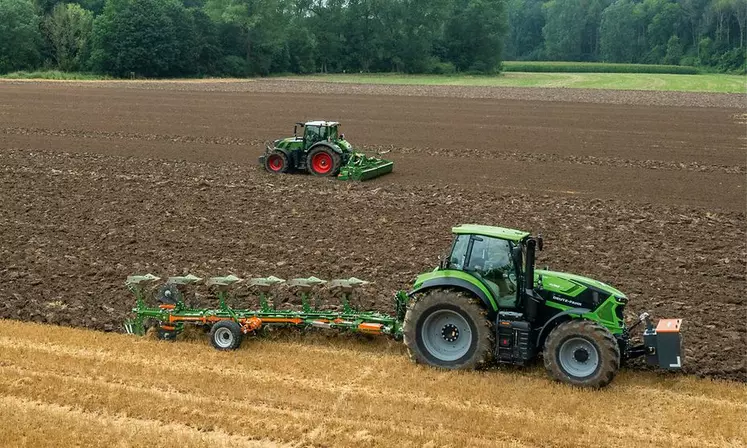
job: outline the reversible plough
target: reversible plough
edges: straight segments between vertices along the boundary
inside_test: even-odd
[[[370,283],[353,277],[328,281],[314,277],[286,280],[273,276],[245,281],[233,275],[209,278],[203,281],[218,300],[218,308],[192,308],[184,304],[189,290],[204,280],[192,275],[169,278],[155,293],[157,306],[148,306],[148,295],[156,290],[153,284],[161,279],[151,274],[128,277],[125,284],[136,295],[135,317],[124,324],[128,333],[142,335],[146,332],[146,323],[154,320],[159,339],[172,340],[184,330],[185,325],[203,326],[211,329],[211,341],[214,347],[221,350],[236,349],[240,344],[243,336],[269,326],[313,327],[373,334],[380,334],[401,338],[407,296],[403,293],[395,296],[395,316],[374,312],[357,310],[352,304],[353,294],[356,289]],[[255,292],[259,303],[259,310],[235,308],[228,305],[230,298],[241,284],[246,284],[249,290]],[[300,298],[300,310],[279,309],[275,306],[273,290],[283,283]],[[319,295],[324,291],[341,299],[340,310],[325,310],[320,307],[325,301]]]

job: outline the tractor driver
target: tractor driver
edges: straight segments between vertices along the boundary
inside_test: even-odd
[[[319,141],[323,139],[322,135],[325,127],[312,126],[306,126],[306,140],[307,148]]]

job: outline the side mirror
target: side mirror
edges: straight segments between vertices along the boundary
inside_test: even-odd
[[[538,250],[542,251],[543,249],[543,239],[541,233],[540,233],[537,238],[537,246]]]
[[[294,125],[294,137],[298,136],[297,135],[297,125]]]

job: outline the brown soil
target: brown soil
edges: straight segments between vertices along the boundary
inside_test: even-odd
[[[261,276],[359,277],[376,282],[363,297],[363,305],[388,311],[394,290],[407,288],[417,273],[432,268],[450,240],[449,227],[462,222],[476,222],[541,231],[548,241],[538,263],[604,280],[630,294],[629,315],[647,309],[656,317],[685,318],[686,372],[745,381],[745,270],[747,263],[745,220],[745,133],[742,110],[718,96],[707,97],[715,107],[666,107],[658,100],[607,104],[604,92],[592,102],[585,91],[577,102],[469,97],[461,94],[428,96],[400,94],[401,87],[379,94],[344,94],[324,85],[292,83],[302,93],[288,94],[282,82],[213,83],[209,92],[202,83],[95,83],[0,83],[0,317],[117,331],[133,302],[122,282],[131,273]],[[368,149],[390,149],[396,172],[361,185],[300,175],[270,176],[255,165],[264,141],[286,135],[295,121],[315,118],[341,120],[349,140]],[[699,93],[691,102],[705,102]]]

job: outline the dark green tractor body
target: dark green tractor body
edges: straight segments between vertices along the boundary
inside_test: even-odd
[[[418,276],[411,291],[410,314],[405,322],[405,340],[415,361],[449,368],[476,367],[491,358],[500,363],[523,365],[542,353],[549,371],[558,379],[580,385],[597,387],[609,383],[623,360],[648,353],[645,346],[632,346],[623,314],[628,299],[621,291],[597,280],[569,273],[534,269],[535,247],[542,248],[542,239],[531,237],[528,233],[504,228],[474,225],[462,225],[453,229],[455,237],[449,254],[435,270]],[[469,351],[479,345],[480,336],[491,339],[482,345],[492,347],[483,353]],[[462,300],[464,305],[449,308],[449,302]],[[481,314],[491,329],[483,332]],[[471,344],[459,340],[468,335],[472,340]],[[679,352],[670,355],[680,358]]]
[[[259,158],[259,162],[268,172],[275,173],[306,172],[319,177],[337,177],[343,180],[366,180],[383,175],[392,171],[393,167],[393,162],[374,157],[370,157],[354,150],[353,146],[339,132],[339,123],[328,121],[312,121],[304,123],[296,123],[293,137],[275,140],[272,146],[267,146],[265,153]],[[297,136],[298,126],[303,127],[303,136]]]

